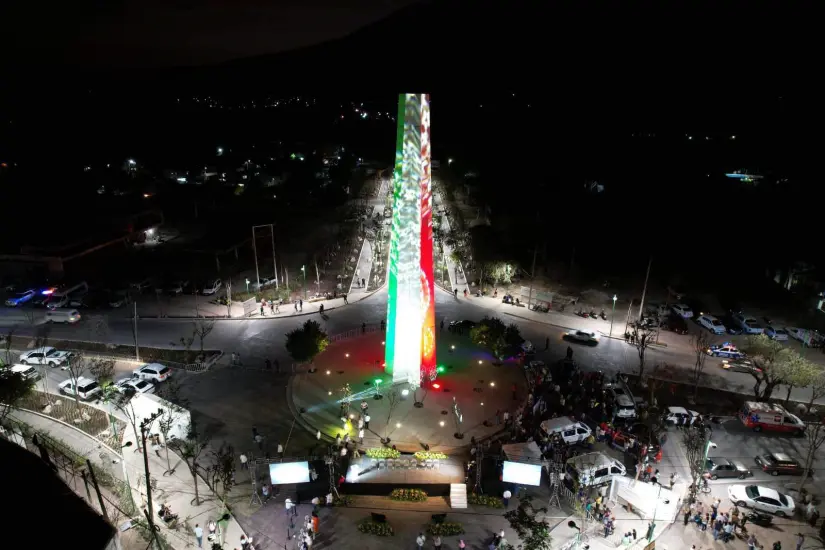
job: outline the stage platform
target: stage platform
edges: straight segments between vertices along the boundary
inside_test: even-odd
[[[343,491],[350,494],[373,495],[387,495],[393,488],[419,488],[426,491],[431,496],[449,496],[450,484],[455,483],[464,483],[464,465],[462,461],[450,458],[439,461],[438,466],[431,469],[422,467],[412,468],[395,468],[389,469],[377,467],[377,460],[363,456],[355,460],[350,461],[346,476],[346,487]],[[402,460],[414,459],[413,455],[402,455]]]

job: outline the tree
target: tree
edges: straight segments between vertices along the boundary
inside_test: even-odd
[[[789,361],[793,361],[793,356],[797,354],[777,341],[763,334],[753,336],[748,336],[745,351],[751,358],[753,362],[760,370],[753,369],[749,371],[756,381],[754,387],[754,394],[757,399],[769,400],[776,386],[785,382],[785,377],[787,373],[786,367]]]
[[[783,368],[784,372],[783,379],[787,389],[786,397],[784,403],[787,408],[792,391],[796,387],[803,388],[808,387],[815,379],[818,374],[822,372],[820,368],[804,358],[797,353],[792,353]]]
[[[707,332],[701,331],[691,338],[691,345],[695,358],[692,374],[692,380],[694,388],[693,397],[695,401],[698,391],[698,386],[704,369],[707,356],[707,350],[710,345],[710,339]]]
[[[386,396],[387,400],[387,418],[385,426],[385,437],[383,441],[384,444],[390,444],[389,432],[390,422],[393,415],[397,407],[400,402],[400,398],[398,393],[394,391],[390,391]]]
[[[494,355],[497,360],[500,360],[507,346],[506,336],[508,332],[508,328],[499,318],[486,316],[481,321],[470,330],[470,338],[473,343],[488,350]],[[509,337],[513,339],[513,332],[511,331]]]
[[[658,332],[657,330],[640,326],[634,330],[635,337],[631,338],[630,342],[637,350],[639,361],[639,379],[642,380],[644,376],[645,363],[646,359],[646,352],[649,346],[655,342]]]
[[[158,419],[158,428],[163,438],[167,463],[167,470],[163,475],[172,475],[175,470],[172,466],[170,456],[170,436],[173,429],[178,422],[185,416],[188,405],[188,401],[181,397],[179,384],[176,379],[172,378],[165,382],[157,392],[158,396],[167,401],[167,406],[162,409],[162,413]]]
[[[193,479],[195,495],[191,502],[196,506],[200,505],[198,485],[198,476],[202,468],[199,462],[202,455],[212,438],[207,434],[201,433],[198,429],[193,419],[190,421],[184,438],[177,438],[167,443],[167,445],[172,445],[177,451],[186,464]]]
[[[816,423],[808,423],[805,431],[808,447],[804,464],[804,471],[798,490],[801,493],[805,484],[812,473],[814,463],[818,449],[825,443],[825,422],[821,421]]]
[[[107,395],[105,399],[109,400],[127,419],[129,423],[132,427],[135,438],[135,452],[145,451],[142,447],[142,439],[139,430],[140,419],[138,413],[134,410],[133,400],[136,394],[135,390],[131,388],[120,390],[117,386],[109,385],[103,390]]]
[[[488,263],[486,267],[494,282],[494,286],[499,284],[500,281],[509,285],[512,281],[512,275],[517,271],[512,265],[502,261]]]
[[[809,385],[811,392],[811,398],[807,407],[809,412],[813,409],[814,403],[817,400],[825,396],[825,371],[819,371],[814,377]]]
[[[90,374],[102,389],[102,401],[108,405],[108,414],[113,436],[117,434],[117,424],[112,409],[113,404],[112,399],[117,392],[110,391],[109,388],[113,383],[114,361],[105,359],[96,359],[91,362],[88,368]]]
[[[535,508],[532,503],[532,497],[528,496],[520,499],[520,505],[514,510],[507,511],[504,515],[511,527],[518,535],[522,542],[519,547],[523,550],[550,550],[551,546],[551,541],[549,525],[543,521],[536,518],[540,514],[546,514],[547,507]]]
[[[7,365],[11,365],[14,361],[12,355],[11,349],[12,345],[12,340],[14,333],[14,326],[7,331],[5,335],[1,336],[2,343],[4,354],[3,362]]]
[[[68,371],[71,382],[74,388],[77,388],[77,381],[81,376],[87,366],[87,362],[84,353],[78,352],[69,356],[61,369]],[[75,390],[74,395],[75,404],[79,407],[79,392]]]
[[[224,442],[219,449],[211,452],[213,463],[210,469],[210,481],[211,487],[216,496],[221,500],[223,507],[223,512],[226,512],[228,508],[226,502],[228,495],[235,483],[235,455],[233,447]]]
[[[9,369],[0,369],[0,422],[2,422],[11,411],[14,408],[24,399],[31,394],[34,385],[34,381],[23,377],[22,374],[13,372]]]
[[[311,363],[317,355],[321,353],[325,350],[329,343],[328,337],[326,333],[316,321],[312,320],[308,320],[300,327],[293,330],[286,334],[286,348],[293,360],[299,363]]]
[[[199,341],[201,361],[204,357],[204,340],[213,330],[215,325],[215,321],[203,320],[200,320],[193,322],[193,337],[197,337]]]
[[[696,423],[685,427],[683,433],[683,443],[685,448],[685,452],[691,476],[691,483],[689,489],[690,497],[690,502],[694,502],[699,489],[699,485],[706,468],[706,453],[712,431],[710,427],[700,423]]]

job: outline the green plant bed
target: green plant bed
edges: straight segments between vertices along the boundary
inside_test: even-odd
[[[454,536],[462,534],[465,532],[461,523],[457,522],[444,522],[442,523],[432,523],[427,526],[427,531],[430,535],[449,536]]]
[[[419,451],[414,453],[414,457],[419,461],[430,460],[443,460],[448,458],[446,454],[438,452],[424,451]]]
[[[366,450],[366,456],[370,458],[381,459],[395,459],[400,457],[401,453],[395,449],[387,448],[371,448]]]
[[[473,493],[468,496],[468,503],[475,505],[485,506],[495,508],[504,508],[503,500],[499,497],[490,496],[486,495],[480,495]]]
[[[334,497],[333,501],[333,505],[337,507],[341,506],[346,507],[351,506],[354,501],[353,497],[349,495],[341,495],[337,497]]]
[[[357,528],[360,532],[377,536],[394,536],[394,529],[387,523],[378,523],[371,520],[367,520],[359,524]]]
[[[390,499],[398,501],[415,502],[421,502],[427,500],[427,494],[423,490],[417,489],[394,489],[389,496]]]

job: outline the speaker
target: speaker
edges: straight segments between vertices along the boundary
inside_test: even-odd
[[[385,523],[386,521],[386,516],[383,514],[376,513],[372,512],[371,514],[372,520],[373,521],[377,523]]]

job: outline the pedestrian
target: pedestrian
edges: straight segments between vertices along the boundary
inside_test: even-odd
[[[158,457],[161,457],[159,440],[157,438],[153,438],[152,445],[152,449]]]
[[[203,532],[202,528],[197,523],[193,529],[198,546],[198,548],[202,548]]]
[[[463,539],[460,539],[458,545],[459,550],[465,550],[466,546],[466,545]]]
[[[242,467],[242,469],[248,469],[248,460],[247,456],[243,453],[241,453],[239,457]]]
[[[690,520],[690,513],[689,509],[687,507],[683,508],[683,513],[684,525],[687,526]]]
[[[362,278],[362,287],[365,288],[366,288],[366,279],[364,278]]]
[[[364,322],[363,321],[361,326],[362,334],[364,334],[366,330],[366,323]]]
[[[364,418],[365,425],[364,423],[364,425],[365,429],[369,430],[370,416],[368,413]]]
[[[333,506],[334,501],[333,496],[331,492],[326,495],[325,502],[326,500],[326,506],[330,507]]]
[[[212,542],[216,539],[215,538],[217,528],[217,524],[214,520],[210,520],[208,523],[208,529],[209,533],[207,541]]]
[[[246,535],[242,534],[240,538],[240,542],[242,550],[247,550],[248,544],[249,546],[249,542],[247,539]]]
[[[345,304],[348,304],[347,294],[342,294],[343,299]]]
[[[727,543],[728,542],[729,542],[733,535],[733,524],[731,523],[726,523],[723,527],[723,542]],[[799,548],[796,549],[799,550]]]
[[[364,437],[365,433],[364,429],[360,429],[359,432],[359,444],[363,444]]]
[[[260,315],[263,317],[265,314],[265,300],[262,300],[260,306]]]
[[[549,337],[546,337],[545,346],[545,350],[547,350],[549,349],[550,339]]]
[[[313,514],[311,519],[312,523],[313,535],[317,535],[319,531],[319,517],[316,512],[311,513]]]
[[[801,548],[804,542],[805,538],[805,537],[802,533],[798,533],[797,536],[796,550],[801,550]]]
[[[507,509],[509,505],[509,501],[512,496],[512,494],[510,490],[506,488],[502,495],[505,509]]]
[[[302,310],[303,304],[303,300],[301,299],[299,299],[299,308],[301,312]]]
[[[285,500],[285,508],[287,515],[290,515],[297,516],[297,507],[288,496]]]
[[[437,550],[441,550],[442,542],[441,538],[439,535],[435,535],[433,541],[434,549]]]
[[[419,533],[418,537],[416,539],[416,544],[419,550],[422,550],[426,539],[425,538],[423,534],[424,533]]]
[[[269,305],[271,314],[273,315],[277,312],[275,311],[276,305],[274,298],[273,300],[270,300]]]
[[[781,542],[777,541],[773,543],[772,548],[774,550],[781,550]]]
[[[509,421],[509,411],[504,411],[502,417],[503,417],[503,421],[506,427]]]
[[[502,412],[498,409],[497,408],[495,415],[495,423],[497,426],[500,425],[501,413]]]
[[[454,296],[457,300],[457,295],[458,289],[456,289],[458,288],[454,289]]]
[[[259,450],[263,451],[263,437],[259,434],[258,433],[255,437],[255,442],[257,443]]]
[[[341,446],[342,442],[342,437],[341,433],[338,433],[336,437],[336,444],[339,448]]]
[[[270,491],[268,483],[262,483],[261,490],[263,498],[263,504],[266,504],[270,498]]]
[[[277,451],[279,458],[283,458],[284,450],[283,446],[280,442],[279,444],[278,442]]]
[[[755,550],[756,544],[756,539],[754,534],[751,534],[748,539],[747,542],[748,550]]]
[[[316,513],[320,504],[320,499],[316,495],[311,501],[311,502],[313,506],[313,514]]]
[[[231,365],[233,365],[233,366],[237,364],[237,354],[234,352],[232,352],[231,355]]]
[[[722,527],[722,523],[721,520],[716,520],[713,524],[713,535],[714,541],[718,540],[720,532]]]
[[[267,371],[271,370],[271,366],[272,366],[270,359],[266,358],[268,359],[265,359],[265,368]]]
[[[320,304],[319,308],[319,312],[323,317],[324,309],[324,304]]]
[[[297,312],[298,310],[298,304],[297,300],[293,302],[294,306],[294,311]]]
[[[635,528],[632,531],[632,537],[634,541],[637,539],[637,532]]]
[[[673,488],[675,484],[675,478],[676,474],[675,473],[671,473],[669,480],[670,489],[673,490]]]
[[[317,430],[316,437],[316,438],[319,442],[321,439],[321,431],[319,430]]]

